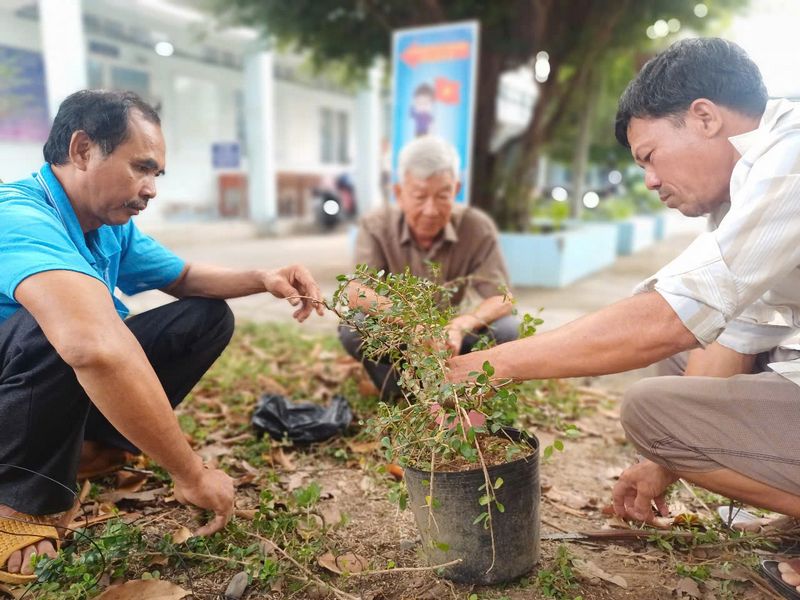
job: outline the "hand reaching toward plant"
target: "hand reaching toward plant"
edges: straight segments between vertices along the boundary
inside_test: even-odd
[[[676,474],[661,466],[649,460],[644,460],[627,468],[621,475],[612,492],[615,512],[620,517],[638,520],[647,523],[652,523],[655,516],[652,507],[654,503],[660,516],[668,516],[669,509],[666,503],[664,494],[667,488],[679,478]]]

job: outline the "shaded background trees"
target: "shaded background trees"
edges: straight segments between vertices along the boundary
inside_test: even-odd
[[[692,0],[505,0],[496,3],[479,0],[292,0],[229,0],[212,2],[228,20],[258,27],[278,43],[308,52],[317,67],[333,62],[343,65],[353,77],[363,74],[377,57],[389,55],[392,30],[462,20],[477,20],[482,24],[472,167],[473,204],[489,212],[503,229],[526,229],[533,204],[540,154],[552,145],[564,150],[566,140],[572,149],[573,172],[579,189],[587,163],[594,129],[602,122],[604,137],[613,142],[613,101],[655,47],[644,31],[658,19],[679,19],[683,31],[705,32],[711,20],[696,16]],[[537,100],[526,128],[503,140],[495,139],[497,94],[502,73],[523,66],[533,66],[537,52],[547,51],[550,69],[548,78],[539,83]],[[708,0],[716,19],[746,5],[748,0]]]

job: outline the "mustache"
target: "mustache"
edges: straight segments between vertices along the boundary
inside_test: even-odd
[[[148,205],[148,201],[144,200],[130,200],[123,203],[123,208],[129,209],[133,209],[139,211],[146,209]]]

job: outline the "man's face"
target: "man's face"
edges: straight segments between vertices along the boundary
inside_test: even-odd
[[[699,216],[707,214],[729,200],[729,187],[733,164],[731,157],[732,146],[726,137],[705,135],[702,124],[688,113],[682,125],[669,118],[632,118],[628,128],[628,139],[634,159],[645,171],[645,182],[648,189],[657,191],[662,202],[688,216]]]
[[[146,208],[148,203],[156,194],[155,178],[164,173],[165,155],[165,143],[160,127],[144,119],[136,110],[130,115],[128,139],[119,145],[108,155],[104,156],[97,145],[93,147],[85,175],[87,193],[83,205],[76,208],[85,229],[93,229],[102,225],[118,225],[126,223],[130,218]]]
[[[452,173],[447,171],[433,175],[426,179],[420,179],[407,172],[403,177],[402,183],[395,185],[395,193],[399,207],[403,211],[409,227],[416,240],[430,240],[439,235],[449,221],[452,212],[454,200],[460,188],[459,184]]]

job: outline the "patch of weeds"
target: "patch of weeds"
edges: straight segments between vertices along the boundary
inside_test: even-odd
[[[30,588],[34,598],[42,600],[83,600],[96,594],[98,582],[103,573],[109,573],[112,578],[125,576],[131,567],[132,556],[144,549],[144,543],[141,533],[138,529],[119,520],[112,520],[106,523],[100,535],[96,535],[79,528],[75,534],[76,542],[60,552],[56,558],[38,557],[34,558],[35,572],[40,580]]]
[[[676,573],[683,577],[689,577],[698,582],[704,582],[710,577],[710,569],[708,565],[701,564],[699,565],[689,565],[679,562],[675,566]]]
[[[540,592],[547,598],[552,598],[558,600],[582,600],[582,596],[573,596],[573,592],[578,586],[575,573],[572,567],[572,556],[565,545],[559,545],[551,568],[539,570],[536,577],[536,585]]]

